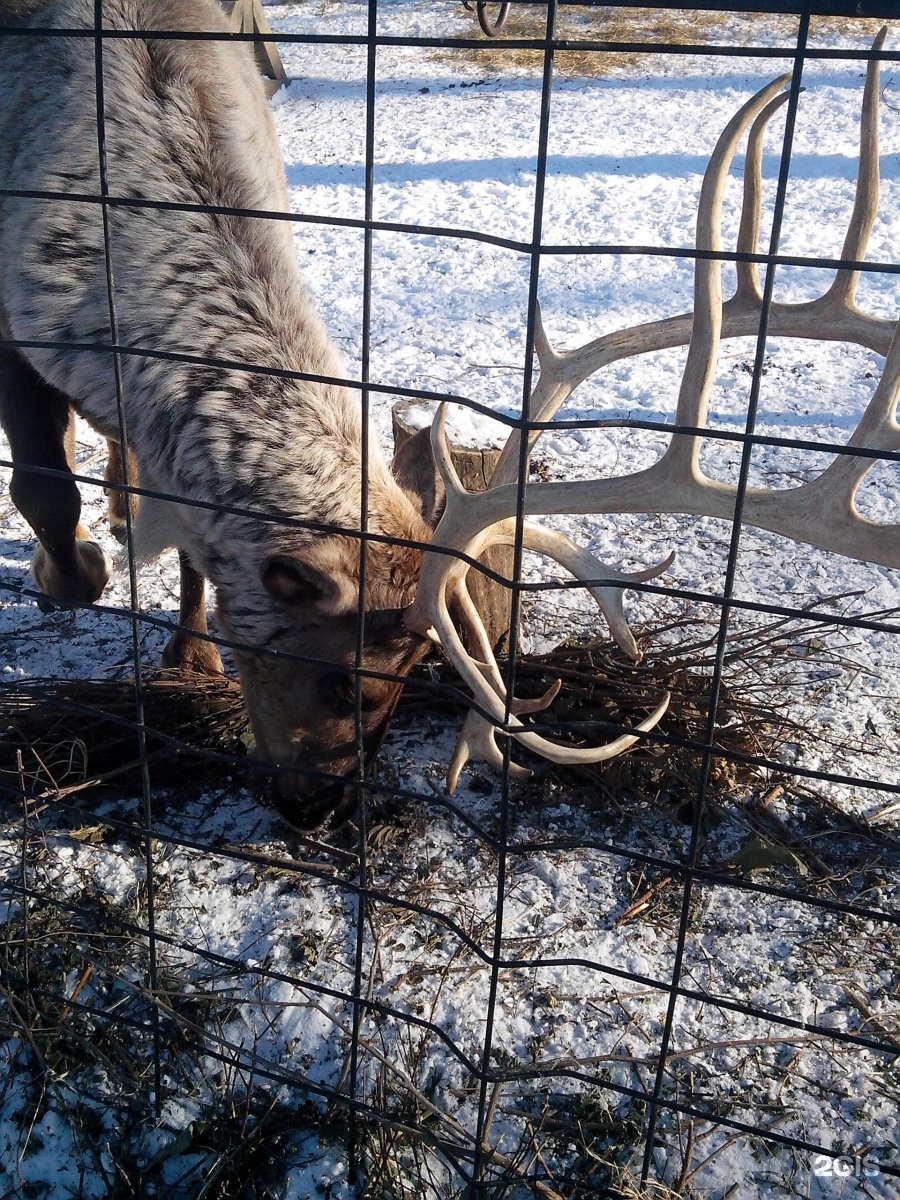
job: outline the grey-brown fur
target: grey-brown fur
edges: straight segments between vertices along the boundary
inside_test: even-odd
[[[125,353],[120,359],[128,436],[143,487],[186,499],[283,514],[352,531],[360,529],[362,472],[360,394],[337,384],[300,381]],[[295,259],[290,221],[113,206],[108,209],[119,340],[123,346],[340,377],[345,368],[314,309]],[[288,207],[282,162],[261,82],[246,45],[137,38],[103,41],[105,136],[109,195],[283,213]],[[342,666],[352,664],[358,568],[357,540],[325,537],[243,516],[148,500],[139,505],[135,543],[144,557],[177,545],[215,586],[225,636],[238,643],[319,656]],[[109,312],[101,210],[95,203],[0,197],[0,336],[19,341],[109,344]],[[0,187],[99,195],[94,38],[35,38],[10,34],[0,36]],[[335,740],[352,738],[352,726],[328,726],[322,670],[287,667],[245,651],[237,655],[247,700],[262,751],[282,762],[323,765]],[[84,350],[22,348],[19,354],[40,378],[107,437],[119,432],[112,356]],[[140,30],[225,30],[222,14],[213,0],[103,0],[105,26]],[[370,443],[368,529],[421,543],[430,535],[415,496],[400,487],[374,445]],[[366,610],[398,610],[411,601],[420,557],[417,551],[369,548]],[[29,27],[93,28],[93,0],[0,0],[0,27],[26,15]],[[370,667],[405,670],[419,649],[392,617],[372,621]],[[3,401],[4,425],[16,421],[13,393]],[[351,769],[354,755],[345,745],[335,773]],[[383,713],[394,694],[368,708]]]
[[[6,25],[23,21],[28,16],[39,12],[48,6],[48,0],[4,0],[0,5],[0,24]]]

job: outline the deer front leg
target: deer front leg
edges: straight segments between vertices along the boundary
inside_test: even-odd
[[[80,523],[81,500],[72,472],[74,464],[74,418],[68,399],[44,381],[24,359],[12,352],[0,352],[0,419],[9,441],[14,468],[9,491],[14,504],[39,538],[31,563],[35,583],[46,599],[38,602],[46,612],[57,603],[93,603],[100,597],[111,574],[110,559]]]
[[[118,486],[111,486],[106,489],[108,500],[108,515],[110,531],[119,542],[124,544],[127,536],[127,522],[126,513],[130,507],[132,522],[135,518],[137,510],[137,497],[126,493]],[[122,485],[125,481],[121,445],[117,439],[107,439],[107,463],[104,476],[107,483],[113,485]],[[132,452],[127,450],[127,477],[129,485],[134,485],[138,479],[137,464]]]
[[[179,550],[180,580],[180,599],[179,628],[166,645],[162,657],[162,665],[167,668],[175,668],[194,673],[207,674],[221,674],[223,670],[220,656],[214,643],[192,635],[197,634],[205,635],[208,631],[205,598],[205,579],[195,569],[184,551]]]

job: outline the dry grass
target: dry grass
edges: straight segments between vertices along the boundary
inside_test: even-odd
[[[536,714],[535,723],[551,732],[562,725],[564,739],[576,745],[643,718],[667,690],[674,699],[659,732],[679,743],[692,743],[690,748],[648,746],[602,772],[602,793],[619,795],[629,787],[677,793],[705,735],[712,639],[703,636],[674,656],[660,656],[637,668],[609,642],[567,643],[548,655],[522,658],[517,671],[523,696],[539,695],[557,678],[564,682],[562,694],[547,712]],[[61,799],[101,787],[127,788],[140,779],[141,750],[135,718],[135,692],[132,680],[38,680],[4,685],[0,693],[0,781],[39,800]],[[207,786],[217,769],[232,771],[245,758],[250,739],[249,726],[237,681],[161,672],[143,683],[145,752],[157,786],[184,785],[201,773]],[[732,790],[741,771],[729,756],[764,753],[795,730],[784,704],[776,696],[739,698],[728,685],[721,697],[729,720],[717,730],[716,746],[724,752],[714,765],[713,782]],[[429,663],[414,675],[411,704],[418,709],[447,710],[447,687],[464,688],[448,663]],[[731,666],[754,658],[753,639],[731,650]],[[797,634],[792,627],[780,636],[785,654]],[[760,635],[760,654],[772,652],[772,639]],[[649,644],[655,637],[648,629],[643,636]]]
[[[771,14],[732,13],[683,9],[647,9],[607,6],[576,8],[560,6],[555,34],[557,41],[599,43],[593,48],[558,49],[554,64],[563,75],[598,77],[649,65],[666,47],[747,45],[759,39],[761,28],[790,44],[798,26],[794,17]],[[444,62],[450,53],[491,71],[540,68],[542,51],[505,46],[508,40],[542,40],[546,35],[546,4],[513,5],[503,35],[475,49],[436,52]],[[849,28],[847,18],[818,17],[811,19],[810,32],[811,41]],[[459,5],[459,36],[473,36],[479,32],[474,15],[466,13]],[[853,31],[873,36],[881,26],[880,20],[853,20]],[[603,43],[623,45],[623,49],[608,48]]]
[[[101,1182],[110,1200],[132,1200],[152,1196],[191,1196],[201,1200],[261,1200],[278,1196],[285,1147],[305,1129],[316,1130],[316,1115],[244,1088],[245,1076],[236,1070],[227,1085],[210,1092],[204,1082],[209,1073],[203,1045],[217,1045],[230,1004],[214,1001],[213,980],[207,980],[205,993],[184,977],[162,974],[153,1003],[135,980],[146,971],[144,939],[127,930],[136,914],[105,899],[95,888],[90,905],[85,899],[76,911],[31,898],[19,919],[6,922],[0,942],[0,1036],[2,1043],[0,1098],[8,1143],[16,1144],[23,1169],[23,1197],[51,1194],[27,1183],[29,1161],[47,1151],[71,1156],[91,1182],[93,1196]],[[154,1045],[159,1046],[167,1088],[197,1101],[199,1114],[176,1135],[165,1135],[165,1121],[155,1121],[147,1098],[154,1093]],[[70,1141],[53,1150],[42,1131],[45,1122],[65,1122]],[[36,841],[25,849],[33,871],[42,852]],[[72,1195],[61,1180],[58,1196]],[[161,1017],[154,1037],[153,1009]]]
[[[0,687],[0,781],[37,799],[59,799],[102,786],[130,787],[140,778],[142,755],[136,716],[137,697],[132,680],[58,680],[36,679]],[[146,761],[153,764],[156,784],[185,784],[201,772],[207,782],[217,767],[228,771],[246,752],[248,725],[239,686],[235,680],[192,676],[162,671],[143,682],[142,694]]]
[[[524,697],[540,696],[557,678],[564,686],[549,710],[533,715],[536,730],[574,745],[593,744],[641,721],[667,691],[672,697],[669,710],[651,737],[628,754],[597,767],[557,768],[532,757],[537,783],[517,790],[522,806],[556,804],[564,792],[578,792],[578,805],[589,810],[647,802],[689,823],[708,729],[710,682],[716,647],[716,635],[696,617],[681,611],[673,619],[645,628],[637,635],[647,657],[637,666],[608,641],[569,641],[546,655],[519,657],[516,690]],[[24,794],[37,804],[101,790],[140,788],[142,750],[135,721],[135,688],[132,680],[35,680],[0,687],[0,781],[12,796]],[[801,741],[806,735],[791,713],[796,691],[805,687],[802,648],[813,642],[819,664],[850,672],[860,668],[828,651],[828,637],[820,622],[777,618],[735,626],[728,641],[713,740],[707,803],[715,812],[757,792],[767,774],[751,760],[777,760],[785,744]],[[226,774],[251,772],[252,736],[237,681],[161,672],[143,681],[144,752],[156,786],[189,787],[200,781],[207,787]],[[465,710],[465,686],[449,663],[435,658],[415,670],[401,702],[401,711],[459,719]]]

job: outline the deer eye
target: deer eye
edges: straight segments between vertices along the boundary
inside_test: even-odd
[[[353,673],[345,671],[335,671],[323,676],[320,685],[320,696],[336,713],[350,714],[355,710],[357,687],[361,690],[361,707],[364,712],[377,706],[377,697],[372,695],[371,687],[367,695],[366,681],[361,679],[358,683]]]
[[[336,711],[349,713],[354,710],[356,691],[356,682],[353,676],[346,672],[331,672],[321,678],[319,686],[320,698],[330,707]]]

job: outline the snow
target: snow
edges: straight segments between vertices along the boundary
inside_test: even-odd
[[[373,823],[361,961],[359,1095],[397,1120],[416,1118],[460,1146],[477,1134],[480,1095],[471,1075],[485,1062],[506,1076],[487,1139],[495,1173],[537,1138],[560,1190],[601,1177],[597,1161],[577,1157],[572,1130],[584,1121],[599,1151],[639,1175],[643,1108],[631,1095],[652,1092],[673,974],[690,829],[650,797],[613,806],[596,801],[586,781],[540,783],[503,804],[500,782],[473,766],[450,807],[440,786],[456,733],[442,715],[401,715],[380,754],[379,779],[411,796],[404,828]],[[770,811],[817,849],[816,805],[881,837],[870,861],[846,857],[847,879],[808,876],[808,859],[738,867],[751,830],[738,803],[705,832],[699,860],[719,881],[695,880],[662,1097],[693,1103],[727,1122],[696,1120],[690,1195],[893,1197],[897,1181],[880,1172],[839,1181],[813,1175],[813,1155],[751,1135],[754,1129],[886,1163],[896,1136],[896,1082],[886,1056],[821,1031],[896,1042],[896,893],[886,856],[896,850],[899,713],[898,573],[747,528],[741,535],[734,595],[740,605],[794,606],[880,622],[806,630],[788,661],[777,657],[748,680],[761,695],[782,697],[804,735],[781,749],[785,764],[842,777],[847,783],[806,782],[817,802],[774,771],[787,790]],[[358,902],[354,870],[303,845],[238,784],[154,799],[155,933],[166,1006],[188,1017],[187,1049],[166,1051],[160,1116],[145,1097],[117,1111],[100,1058],[35,1101],[34,1058],[6,1016],[0,1028],[0,1193],[54,1197],[110,1195],[111,1151],[158,1171],[155,1195],[194,1195],[216,1159],[200,1129],[248,1096],[308,1107],[279,1145],[278,1197],[354,1196],[343,1139],[322,1117],[321,1091],[343,1086],[354,1019]],[[509,246],[399,228],[374,231],[371,361],[372,418],[387,444],[394,389],[447,393],[512,419],[522,407],[541,92],[540,65],[502,66],[456,50],[383,45],[376,56],[373,217],[377,222],[483,233]],[[791,60],[763,53],[746,57],[671,54],[588,77],[569,66],[554,79],[541,239],[556,251],[540,260],[538,292],[551,342],[568,349],[617,328],[689,309],[693,271],[689,249],[702,173],[719,131],[740,104]],[[291,83],[272,100],[294,212],[328,220],[296,225],[297,252],[326,322],[357,378],[361,369],[364,234],[326,221],[365,216],[366,46],[341,43],[281,46]],[[147,930],[145,843],[131,836],[81,840],[47,814],[23,839],[22,815],[7,806],[0,830],[0,912],[10,932],[20,926],[22,874],[33,893]],[[838,256],[852,201],[862,63],[811,56],[806,63],[781,250],[795,256]],[[30,552],[29,530],[7,500],[0,541],[0,668],[5,679],[129,674],[128,576],[118,571],[98,612],[40,614],[24,587]],[[661,431],[572,428],[579,419],[672,422],[684,350],[619,362],[577,390],[534,455],[543,479],[585,479],[624,474],[654,462],[667,441]],[[679,552],[664,582],[673,599],[647,593],[628,600],[635,621],[681,612],[679,593],[715,628],[731,530],[718,520],[636,516],[557,518],[555,525],[610,564],[635,569]],[[757,428],[764,436],[843,443],[872,394],[883,360],[858,346],[773,340],[767,345]],[[101,961],[87,928],[55,982],[66,997],[106,1014],[94,1026],[109,1033],[115,1012],[146,1021],[147,937],[123,933],[119,979]],[[868,258],[896,263],[900,232],[900,120],[889,70],[881,120],[883,189]],[[469,35],[475,23],[458,4],[380,0],[377,27],[384,36]],[[722,346],[710,422],[716,430],[743,430],[755,344],[744,338]],[[316,2],[267,6],[276,31],[356,36],[367,32],[367,5]],[[524,636],[538,648],[599,624],[583,594],[545,591]],[[830,461],[823,451],[759,445],[751,461],[751,484],[789,488]],[[429,1196],[454,1195],[462,1179],[433,1148],[397,1154],[396,1196],[416,1177]],[[685,1116],[662,1109],[651,1177],[674,1186],[685,1170]],[[170,555],[140,572],[142,610],[175,621],[178,567]],[[859,508],[875,521],[896,521],[900,463],[879,463],[861,490]],[[729,19],[709,35],[725,45],[790,46],[789,26]],[[900,275],[864,276],[860,306],[893,319],[900,310]],[[458,404],[449,425],[460,442],[498,445],[502,425]],[[484,1046],[501,868],[491,839],[505,836],[501,945],[490,1045]],[[718,438],[704,443],[702,466],[716,479],[735,481],[740,446]],[[776,298],[805,300],[822,289],[821,269],[779,269]],[[139,820],[138,802],[130,795],[91,803],[84,821]],[[84,488],[86,524],[112,553],[101,486]],[[867,48],[871,22],[815,34],[816,46]],[[761,238],[768,237],[781,127],[777,117],[764,162],[767,197]],[[79,472],[102,479],[102,442],[79,429]],[[143,661],[157,660],[166,631],[140,625]],[[726,196],[725,221],[732,238],[741,200],[736,182]],[[675,878],[632,914],[631,904],[668,873]],[[528,558],[528,579],[554,578],[553,566]],[[413,423],[427,424],[434,405],[422,402]],[[755,1017],[728,1007],[730,1001],[754,1005]]]

